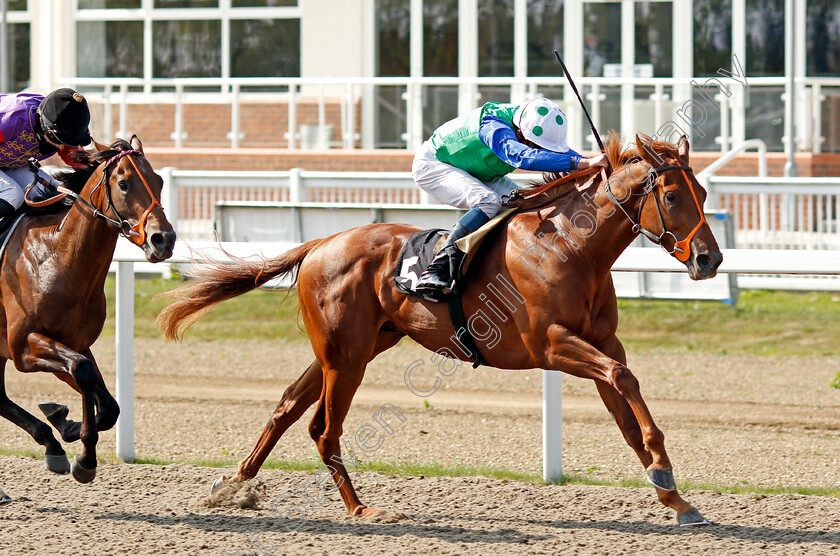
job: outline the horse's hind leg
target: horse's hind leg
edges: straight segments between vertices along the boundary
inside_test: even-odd
[[[322,390],[323,374],[320,365],[315,361],[307,369],[294,383],[287,388],[250,454],[240,462],[236,476],[231,478],[223,476],[214,483],[214,488],[224,482],[234,482],[247,480],[254,477],[280,438],[291,425],[298,421],[307,409],[318,400]]]
[[[0,415],[22,428],[37,442],[45,447],[45,464],[47,469],[57,474],[67,474],[70,470],[70,464],[64,450],[61,445],[55,438],[49,426],[38,419],[10,400],[7,395],[5,385],[5,370],[6,358],[0,358]]]
[[[119,414],[119,406],[106,387],[100,371],[90,350],[86,350],[81,353],[94,364],[98,378],[95,387],[96,431],[108,430],[113,427]],[[39,403],[39,408],[44,414],[47,419],[58,431],[65,442],[73,442],[80,439],[82,422],[69,420],[65,417],[70,413],[66,405],[51,402]],[[52,373],[80,394],[81,391],[72,375],[64,371]]]
[[[594,381],[599,393],[605,405],[619,427],[627,443],[635,451],[646,470],[653,462],[653,457],[644,442],[642,432],[637,418],[627,400],[613,387],[600,381]],[[683,525],[696,525],[708,523],[699,511],[681,497],[675,489],[665,489],[656,487],[657,496],[662,503],[676,511],[679,523]],[[626,366],[626,355],[622,344],[615,338],[608,348],[601,350],[621,364]]]
[[[318,400],[323,388],[323,372],[318,362],[314,361],[294,383],[287,388],[250,454],[240,462],[236,475],[232,477],[222,476],[214,482],[214,487],[226,482],[235,482],[248,480],[255,476],[281,437],[290,426],[299,420],[308,408]],[[380,333],[374,351],[373,356],[393,346],[402,337],[402,333]]]

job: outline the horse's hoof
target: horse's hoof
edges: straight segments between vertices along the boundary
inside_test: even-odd
[[[1,490],[0,491],[0,506],[6,505],[12,501],[12,498],[7,495],[6,493]]]
[[[382,515],[388,512],[384,509],[378,508],[369,508],[365,507],[358,515],[361,517],[369,517]]]
[[[69,413],[68,406],[51,402],[38,403],[39,408],[48,420],[57,419],[66,419]]]
[[[224,474],[213,481],[210,490],[210,494],[214,494],[218,492],[228,485],[227,480],[228,479]]]
[[[96,475],[96,467],[89,469],[83,466],[79,461],[78,455],[76,455],[71,465],[71,471],[74,478],[79,482],[84,484],[92,482]]]
[[[677,516],[680,526],[688,526],[709,525],[709,523],[699,511],[695,509],[691,509]]]
[[[663,469],[648,469],[646,472],[647,481],[656,487],[664,490],[673,491],[677,489],[671,468],[665,468]]]
[[[47,470],[54,473],[63,475],[69,473],[71,469],[71,466],[66,454],[55,455],[45,454],[45,466]]]

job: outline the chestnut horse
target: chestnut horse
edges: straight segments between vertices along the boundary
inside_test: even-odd
[[[144,251],[148,262],[161,262],[172,255],[176,235],[159,202],[163,182],[143,155],[142,145],[135,135],[130,142],[116,140],[109,149],[97,144],[97,151],[80,151],[75,155],[80,167],[57,175],[62,191],[76,198],[72,206],[53,214],[24,217],[7,242],[0,270],[0,415],[24,429],[45,449],[46,468],[61,475],[71,471],[76,480],[86,483],[94,479],[97,465],[96,452],[98,432],[113,427],[119,414],[119,407],[107,388],[90,348],[101,332],[106,316],[104,285],[119,235],[124,235]],[[5,364],[10,359],[20,372],[51,372],[82,395],[82,423],[67,420],[67,407],[56,404],[41,404],[41,408],[67,442],[82,439],[82,449],[71,465],[62,446],[54,437],[50,427],[10,400],[5,390]]]
[[[706,193],[691,173],[687,141],[681,140],[679,147],[636,137],[636,148],[623,147],[614,133],[608,141],[607,154],[614,172],[608,180],[598,174],[541,194],[531,208],[525,207],[491,232],[474,261],[461,291],[465,315],[484,315],[486,325],[470,327],[479,341],[488,339],[486,317],[492,310],[500,332],[478,348],[489,366],[506,369],[547,368],[594,380],[599,393],[632,449],[637,453],[662,503],[675,510],[680,524],[705,524],[704,516],[678,495],[664,441],[640,393],[637,380],[627,367],[624,349],[615,335],[618,321],[617,301],[609,269],[640,231],[655,240],[686,265],[692,280],[713,277],[723,258],[702,211]],[[234,265],[208,264],[196,270],[190,282],[169,293],[177,298],[158,315],[165,337],[179,339],[186,328],[217,303],[244,293],[271,279],[297,270],[297,292],[301,313],[316,358],[306,371],[287,389],[250,455],[240,463],[237,475],[220,481],[239,481],[254,477],[284,431],[317,401],[318,405],[308,431],[332,474],[349,514],[367,516],[383,511],[361,504],[339,455],[342,424],[369,361],[405,336],[444,356],[449,365],[467,357],[461,344],[456,342],[446,304],[429,302],[397,291],[393,280],[401,247],[418,228],[404,224],[372,224],[306,243],[276,258],[256,261],[236,260]],[[513,286],[490,307],[487,287],[491,280]]]

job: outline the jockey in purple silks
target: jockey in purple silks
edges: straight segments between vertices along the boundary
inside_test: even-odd
[[[501,207],[501,196],[519,188],[507,175],[516,169],[546,172],[566,172],[608,165],[604,153],[592,158],[586,158],[571,150],[566,142],[567,117],[554,102],[544,98],[537,98],[520,105],[489,102],[465,115],[441,125],[419,149],[413,161],[412,175],[419,187],[443,203],[469,210],[460,219],[437,255],[420,277],[416,290],[421,293],[449,292],[455,279],[450,270],[463,255],[455,245],[456,241],[476,230],[498,213]]]
[[[62,87],[46,96],[25,93],[0,95],[0,218],[10,215],[24,203],[24,192],[34,180],[27,163],[30,158],[42,160],[58,154],[64,162],[72,166],[71,153],[89,144],[92,140],[89,132],[90,112],[85,98],[74,90]],[[57,193],[39,183],[30,194],[30,199],[36,201],[51,197]],[[40,170],[41,177],[53,184],[52,177]]]

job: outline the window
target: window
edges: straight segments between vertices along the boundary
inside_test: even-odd
[[[694,76],[716,76],[719,68],[729,69],[731,65],[732,19],[732,0],[694,0]]]
[[[77,74],[81,77],[128,77],[153,78],[206,77],[298,77],[300,73],[300,12],[297,0],[231,0],[231,8],[220,8],[220,0],[153,0],[147,3],[140,0],[78,0],[79,9],[76,13]],[[110,16],[105,12],[90,12],[90,10],[117,9],[142,9],[142,15],[124,14]],[[148,69],[144,56],[149,46],[143,42],[149,29],[151,33],[151,75],[144,74]],[[222,52],[222,35],[229,33],[229,51]],[[196,8],[194,14],[186,10]]]
[[[807,6],[807,26],[806,30],[807,44],[807,75],[833,77],[840,75],[840,3],[835,0],[809,0]]]
[[[141,0],[79,0],[78,5],[79,9],[136,9],[141,7]]]
[[[621,63],[621,4],[617,2],[584,4],[584,75],[592,77],[602,77],[604,73],[604,64]]]
[[[513,0],[480,0],[478,7],[478,76],[510,76],[514,74],[513,68],[514,46],[514,11]]]
[[[673,75],[672,68],[672,45],[673,5],[669,2],[636,2],[635,7],[635,38],[636,48],[634,64],[650,64],[653,68],[653,76],[658,77],[669,77]]]
[[[290,20],[231,20],[231,48],[230,57],[232,77],[296,77],[300,75],[300,57],[299,53],[300,37],[300,21]]]
[[[153,77],[221,77],[221,23],[217,21],[190,21],[154,21],[153,26]]]
[[[293,7],[298,5],[298,0],[232,0],[232,7],[271,7],[278,6]]]
[[[784,0],[746,0],[746,64],[745,71],[747,76],[775,76],[784,75],[785,18],[784,9]]]
[[[218,0],[154,0],[154,8],[211,8],[218,7]]]
[[[80,77],[140,77],[143,73],[143,21],[79,21],[77,25],[77,72]]]
[[[564,0],[530,0],[528,7],[528,30],[527,41],[528,75],[535,76],[555,76],[563,73],[554,54],[555,49],[563,56],[563,36],[562,32],[564,24],[563,14]]]
[[[423,41],[424,63],[423,76],[458,76],[458,0],[424,0],[423,5],[424,19],[423,26],[424,32]]]
[[[8,45],[8,57],[9,85],[11,91],[19,91],[24,89],[29,86],[30,78],[30,24],[26,23],[8,24],[7,28],[10,34],[10,39]]]

